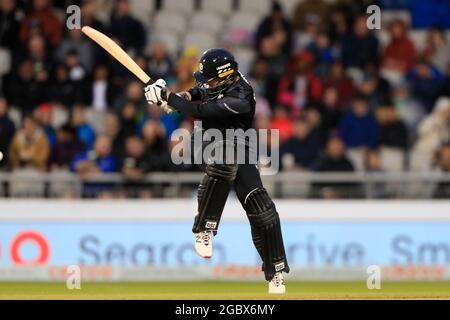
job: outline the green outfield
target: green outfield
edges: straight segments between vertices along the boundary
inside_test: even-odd
[[[381,290],[368,290],[364,282],[289,282],[287,287],[288,291],[287,295],[275,296],[266,294],[266,284],[261,282],[174,282],[130,283],[82,283],[81,290],[67,290],[65,283],[50,283],[0,282],[0,299],[255,299],[259,300],[264,299],[450,299],[450,282],[383,282]]]

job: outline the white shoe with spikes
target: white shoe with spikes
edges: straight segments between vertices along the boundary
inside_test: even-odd
[[[200,257],[208,259],[212,257],[212,246],[213,232],[211,231],[203,231],[195,234],[195,250],[196,252]]]
[[[281,272],[277,272],[269,283],[269,294],[283,294],[286,292],[286,288],[284,283],[284,279],[282,274]]]

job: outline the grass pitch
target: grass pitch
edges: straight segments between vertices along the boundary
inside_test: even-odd
[[[80,290],[68,290],[65,283],[25,282],[0,282],[0,299],[113,299],[249,299],[255,299],[259,300],[270,299],[450,299],[450,282],[383,282],[381,290],[370,290],[366,288],[365,282],[287,282],[287,294],[279,296],[267,294],[267,285],[263,282],[157,282],[135,283],[82,283]]]

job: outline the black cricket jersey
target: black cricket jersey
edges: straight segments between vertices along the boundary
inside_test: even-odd
[[[242,129],[245,131],[253,127],[253,119],[255,112],[255,99],[253,89],[244,77],[240,74],[240,78],[216,98],[212,100],[205,100],[201,92],[198,88],[194,88],[189,91],[193,94],[192,101],[189,101],[175,94],[170,95],[168,101],[169,105],[182,113],[192,116],[201,120],[203,129],[219,129],[224,135],[226,129]]]

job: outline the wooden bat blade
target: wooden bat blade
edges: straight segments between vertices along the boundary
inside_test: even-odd
[[[112,56],[137,77],[145,84],[151,81],[151,79],[124,50],[116,43],[110,38],[104,34],[88,26],[84,26],[81,30],[83,33],[103,48]]]

